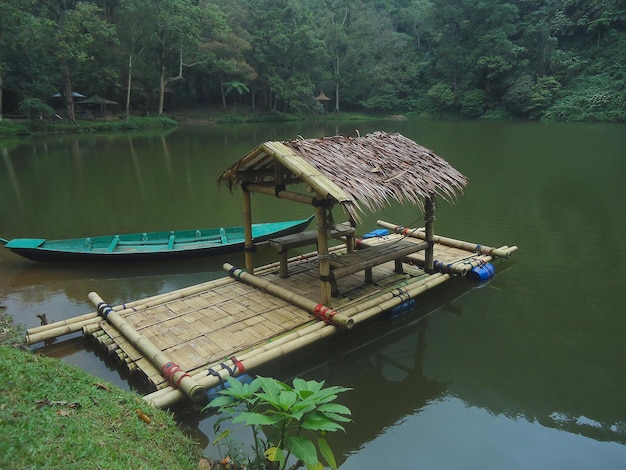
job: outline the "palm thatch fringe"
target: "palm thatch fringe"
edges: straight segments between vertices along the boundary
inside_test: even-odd
[[[281,181],[296,181],[306,183],[315,191],[339,202],[353,219],[358,220],[357,211],[363,211],[360,204],[372,212],[380,210],[394,201],[416,205],[423,211],[425,198],[433,195],[453,204],[469,180],[436,153],[397,133],[375,132],[365,136],[349,137],[339,136],[311,139],[297,139],[280,143],[268,142],[257,147],[225,171],[217,181],[227,184],[231,191],[238,185],[247,183],[276,184],[275,160],[281,160]],[[299,171],[294,172],[294,168],[312,168],[315,172]],[[320,175],[328,180],[325,185],[320,183]],[[288,168],[284,164],[285,158],[289,160]],[[282,154],[277,159],[277,152]]]

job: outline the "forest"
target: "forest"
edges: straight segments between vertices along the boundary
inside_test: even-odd
[[[0,117],[50,108],[72,122],[76,117],[77,96],[100,96],[118,102],[121,115],[162,115],[190,108],[222,109],[236,112],[283,113],[304,116],[314,113],[358,112],[376,114],[403,114],[411,117],[626,122],[626,0],[113,0],[2,0],[0,19]]]

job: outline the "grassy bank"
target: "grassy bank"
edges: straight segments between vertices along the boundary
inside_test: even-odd
[[[173,128],[177,125],[176,121],[165,116],[159,117],[132,117],[128,120],[122,119],[115,119],[98,121],[80,120],[75,123],[62,121],[34,120],[30,121],[28,120],[14,121],[7,119],[0,121],[0,135],[5,137],[27,135],[54,134],[61,133],[124,132],[144,130]]]
[[[171,415],[148,405],[137,395],[120,389],[56,359],[32,354],[21,347],[23,332],[12,324],[9,316],[0,310],[0,362],[4,368],[0,383],[0,469],[41,469],[45,468],[82,469],[196,469],[202,457],[199,447],[180,431]]]
[[[126,132],[140,130],[163,129],[176,127],[180,123],[240,124],[244,123],[285,122],[306,120],[325,121],[356,121],[386,119],[390,118],[396,120],[399,115],[388,116],[378,115],[367,115],[359,113],[340,113],[316,114],[308,116],[293,115],[279,112],[254,112],[242,110],[224,110],[220,108],[209,108],[205,109],[190,109],[174,112],[170,116],[150,117],[132,117],[128,120],[115,118],[99,121],[78,120],[75,124],[64,121],[28,120],[13,121],[9,119],[0,120],[0,137],[65,133]]]

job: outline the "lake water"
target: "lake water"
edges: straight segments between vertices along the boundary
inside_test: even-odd
[[[393,468],[494,469],[622,469],[626,467],[626,311],[624,301],[626,254],[626,127],[622,125],[558,124],[490,122],[385,122],[313,123],[224,126],[186,125],[164,135],[65,136],[25,140],[0,149],[0,237],[68,238],[112,233],[238,225],[242,223],[242,196],[214,183],[225,168],[263,141],[383,130],[400,132],[444,157],[471,180],[455,207],[439,202],[435,233],[491,246],[519,245],[511,260],[495,264],[499,275],[480,289],[461,279],[419,298],[414,314],[395,321],[380,319],[267,367],[261,372],[289,382],[295,376],[354,388],[339,399],[353,411],[353,423],[328,438],[343,470]],[[243,263],[239,254],[164,264],[77,266],[36,264],[0,249],[0,302],[17,321],[31,327],[40,324],[36,315],[45,312],[50,320],[59,320],[94,311],[86,295],[95,290],[110,304],[126,302],[223,276],[222,262]],[[90,344],[77,337],[34,349],[62,359],[127,389],[135,387],[123,371],[97,354]],[[257,195],[253,199],[254,222],[306,217],[311,213],[308,207]],[[181,425],[206,447],[206,455],[217,456],[212,433],[213,416],[180,415]],[[373,229],[378,218],[411,226],[420,216],[413,207],[395,206],[364,218],[364,229]],[[275,261],[270,254],[259,256],[259,261]]]

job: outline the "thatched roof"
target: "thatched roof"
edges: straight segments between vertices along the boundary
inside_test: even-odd
[[[321,101],[330,101],[330,98],[326,96],[323,90],[322,90],[318,96],[317,95],[316,100]]]
[[[218,181],[227,184],[231,192],[238,184],[251,183],[275,185],[278,177],[284,183],[305,183],[315,192],[325,198],[331,198],[340,204],[353,219],[358,220],[357,210],[362,211],[362,206],[373,212],[382,209],[393,201],[418,205],[423,210],[424,198],[433,194],[453,204],[468,181],[466,177],[430,150],[397,133],[376,132],[365,136],[349,137],[338,136],[314,139],[300,139],[284,142],[267,142],[260,145],[230,167],[222,174]]]

